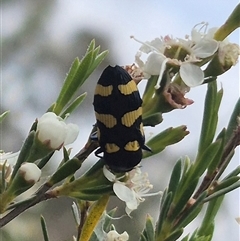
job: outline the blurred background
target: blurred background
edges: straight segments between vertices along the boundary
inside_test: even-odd
[[[209,22],[209,27],[220,27],[238,3],[238,0],[201,0],[164,1],[159,0],[107,1],[87,0],[31,1],[1,0],[1,89],[0,96],[1,112],[8,110],[12,111],[1,127],[0,150],[15,152],[19,150],[34,120],[42,115],[56,99],[66,75],[74,58],[83,56],[90,41],[94,38],[102,50],[109,49],[109,55],[99,67],[84,84],[79,93],[88,92],[87,97],[76,113],[68,119],[80,126],[80,134],[77,141],[72,145],[74,155],[82,148],[95,121],[92,104],[95,85],[103,69],[108,65],[121,65],[132,64],[136,53],[140,45],[129,37],[133,35],[138,39],[145,41],[169,34],[175,37],[184,38],[186,34],[190,34],[194,25],[203,21]],[[206,86],[202,86],[191,90],[187,97],[194,100],[194,104],[183,110],[176,110],[164,115],[164,121],[156,128],[147,128],[145,132],[147,139],[155,133],[171,126],[175,127],[183,124],[187,125],[190,134],[182,142],[168,148],[158,155],[142,161],[142,172],[149,172],[149,179],[154,185],[154,191],[164,190],[168,182],[172,167],[179,157],[187,155],[193,159],[198,145]],[[45,216],[51,241],[72,240],[72,236],[76,234],[76,229],[71,211],[72,200],[65,198],[61,198],[39,204],[18,217],[0,231],[0,241],[17,241],[43,240],[40,224],[40,215]],[[226,197],[223,203],[221,213],[217,215],[215,233],[213,241],[238,241],[240,228],[234,218],[240,216],[239,206],[240,192],[235,190]],[[219,87],[223,86],[224,94],[219,119],[218,132],[227,125],[230,115],[239,96],[239,64],[218,79]],[[124,217],[120,222],[114,222],[119,232],[127,231],[132,237],[129,241],[134,241],[142,229],[145,217],[148,212],[155,220],[158,214],[159,196],[147,198],[145,202],[139,206],[139,210],[132,213],[133,218]],[[44,169],[45,178],[51,174],[61,158],[61,153],[57,153],[52,160]],[[119,217],[124,211],[124,204],[113,198],[109,208],[120,206],[117,213]],[[92,154],[78,174],[83,172],[98,159]],[[237,152],[228,169],[227,173],[239,164],[239,152]],[[229,35],[229,40],[239,44],[239,30]],[[191,232],[198,226],[198,220],[186,229],[186,233]],[[139,87],[141,92],[145,84],[143,80]]]

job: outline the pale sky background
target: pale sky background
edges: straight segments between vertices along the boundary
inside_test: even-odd
[[[62,55],[67,55],[64,46],[68,46],[71,36],[77,31],[84,29],[89,29],[96,33],[100,33],[110,39],[111,43],[109,50],[112,56],[116,56],[116,63],[113,57],[110,64],[126,65],[134,63],[134,57],[140,45],[129,37],[133,35],[143,41],[149,41],[157,37],[168,35],[175,37],[183,38],[186,34],[190,35],[192,29],[195,24],[205,21],[209,23],[209,28],[218,27],[224,23],[226,19],[239,2],[235,0],[210,0],[194,1],[186,0],[178,1],[148,0],[117,1],[103,0],[99,1],[95,0],[60,0],[55,2],[54,11],[52,11],[50,20],[42,30],[46,37],[39,38],[39,42],[47,40],[49,44],[57,46]],[[19,78],[17,70],[23,68],[27,69],[30,62],[35,61],[34,50],[30,49],[22,53],[21,57],[4,68],[2,74],[3,87],[11,83],[11,88],[7,87],[2,90],[2,102],[5,107],[11,110],[11,115],[16,116],[21,132],[25,137],[33,120],[42,115],[44,110],[53,102],[56,95],[53,84],[49,79],[51,72],[38,73],[36,69],[35,77],[38,81],[31,81],[29,86]],[[167,185],[169,177],[162,177],[166,172],[168,158],[177,155],[192,155],[197,148],[206,86],[202,86],[191,90],[187,97],[195,101],[194,105],[188,107],[184,110],[178,110],[164,116],[164,122],[155,129],[147,128],[146,133],[147,137],[157,130],[163,130],[168,127],[186,124],[191,134],[179,144],[173,147],[169,147],[163,154],[142,163],[144,171],[148,171],[151,182],[162,182],[163,187]],[[240,216],[239,207],[239,191],[235,191],[226,196],[223,208],[225,212],[217,216],[215,233],[213,241],[239,241],[239,226],[234,218]],[[233,108],[239,96],[239,64],[218,79],[219,89],[222,85],[224,94],[220,109],[219,124],[217,133],[227,124]],[[16,4],[4,9],[1,30],[4,37],[13,35],[18,29],[25,17],[32,10],[24,4]],[[90,124],[94,122],[94,113],[90,111],[81,116],[74,115],[71,121],[80,125],[81,133],[78,139],[73,145],[73,153],[77,152],[84,143],[91,128]],[[40,102],[44,95],[44,103],[41,110],[28,110],[29,100],[23,96],[26,88],[36,90],[36,101]],[[230,171],[239,164],[239,149],[228,169]],[[229,36],[229,40],[239,44],[239,29]],[[151,198],[145,212],[154,215],[156,210],[151,210]],[[192,226],[185,231],[193,231],[196,226]],[[93,96],[88,95],[87,99],[91,102]],[[139,87],[141,91],[144,86],[144,82]],[[159,172],[152,172],[151,167]],[[92,89],[96,82],[92,81]],[[66,76],[59,76],[63,80]],[[157,179],[161,176],[160,181]]]

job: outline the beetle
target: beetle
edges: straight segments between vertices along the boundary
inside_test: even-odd
[[[95,111],[97,130],[97,138],[99,142],[99,149],[95,152],[95,156],[102,157],[98,155],[103,152],[103,158],[110,169],[114,172],[126,172],[131,170],[138,164],[139,164],[142,158],[142,149],[149,150],[149,148],[144,145],[145,140],[142,121],[142,101],[136,84],[127,71],[120,66],[116,65],[115,67],[109,66],[105,68],[98,81],[95,90],[93,105]]]

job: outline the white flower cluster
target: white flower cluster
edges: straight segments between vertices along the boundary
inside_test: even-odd
[[[70,123],[71,124],[66,124],[63,119],[52,112],[48,112],[38,119],[36,134],[38,140],[48,147],[53,150],[58,150],[64,145],[70,144],[70,143],[74,142],[78,135],[79,129],[77,125]],[[33,183],[38,182],[41,175],[41,171],[35,163],[24,162],[19,168],[19,172],[26,182]],[[10,180],[13,168],[18,158],[19,152],[14,153],[0,153],[0,175],[4,167],[5,172],[4,176],[7,182]]]
[[[132,36],[134,39],[142,44],[135,58],[136,62],[143,72],[144,76],[148,78],[152,75],[159,75],[158,83],[155,88],[159,88],[163,73],[167,66],[168,65],[179,68],[179,74],[184,83],[189,87],[197,86],[202,84],[204,80],[204,73],[200,67],[200,62],[204,59],[214,55],[219,48],[223,60],[228,60],[234,65],[239,54],[239,47],[234,46],[232,53],[229,53],[229,45],[227,45],[223,42],[219,42],[214,39],[214,34],[218,28],[212,28],[207,31],[207,23],[203,22],[194,26],[191,32],[191,37],[186,35],[185,39],[175,38],[168,36],[157,38],[149,42],[144,43],[136,39]],[[144,62],[141,58],[143,52],[148,55],[147,60]],[[200,29],[196,29],[200,26]]]
[[[123,182],[118,179],[122,179],[122,177],[118,178],[104,166],[103,171],[104,174],[106,178],[110,181],[114,183],[113,186],[113,190],[116,195],[118,198],[126,203],[126,210],[125,208],[126,213],[130,216],[130,214],[133,210],[137,209],[138,205],[145,200],[144,197],[149,196],[157,195],[161,193],[155,193],[147,194],[153,187],[153,185],[149,182],[147,173],[142,173],[140,168],[136,167],[132,170],[131,171],[126,173],[125,176],[126,180]]]

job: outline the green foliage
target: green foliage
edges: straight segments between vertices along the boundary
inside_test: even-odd
[[[214,36],[215,39],[219,41],[223,40],[235,30],[240,27],[240,16],[239,14],[240,10],[240,6],[239,3],[230,15],[226,21],[217,31]]]
[[[7,111],[3,113],[0,115],[0,123],[4,120],[9,113],[9,111]]]
[[[216,174],[220,167],[224,152],[226,131],[223,129],[214,142],[215,133],[217,122],[217,113],[219,108],[221,96],[217,93],[216,83],[212,82],[209,86],[206,97],[204,115],[198,153],[198,155],[192,164],[188,158],[177,161],[173,169],[168,186],[163,195],[160,210],[160,215],[156,227],[156,240],[177,240],[181,235],[183,230],[201,211],[204,203],[209,202],[207,210],[202,225],[194,234],[190,239],[187,235],[183,240],[211,240],[213,235],[214,225],[214,219],[219,209],[225,194],[230,191],[239,187],[239,167],[221,181],[216,182]],[[198,190],[196,189],[200,179],[205,172],[206,175]]]
[[[33,131],[31,131],[25,141],[22,147],[16,163],[15,167],[11,176],[11,181],[12,181],[16,174],[19,168],[23,162],[25,162],[30,154],[29,150],[30,150],[33,144],[33,143],[35,136],[35,132]]]
[[[74,61],[65,80],[61,91],[55,103],[50,110],[59,115],[63,112],[63,117],[67,113],[71,113],[82,101],[85,96],[77,97],[73,102],[69,104],[73,97],[76,91],[79,89],[89,76],[104,59],[108,53],[108,51],[106,51],[99,53],[101,47],[95,47],[95,42],[96,41],[92,40],[88,47],[85,55],[81,61],[77,57]],[[67,107],[65,106],[70,105]]]
[[[74,110],[78,108],[78,107],[83,101],[87,95],[86,91],[85,93],[84,93],[76,98],[65,110],[62,114],[61,117],[64,119],[66,116],[71,114]]]
[[[155,240],[155,236],[154,225],[152,217],[149,215],[147,215],[146,220],[145,227],[142,233],[141,234],[140,241],[153,241]]]
[[[45,220],[43,216],[41,216],[41,224],[42,230],[44,241],[50,241],[48,234],[47,228]]]
[[[236,132],[238,125],[239,127],[238,119],[240,115],[240,98],[239,98],[235,106],[232,114],[229,121],[226,132],[226,140],[225,140],[226,142],[229,141],[232,136],[234,132],[235,130]]]
[[[198,150],[198,156],[202,155],[202,154],[206,149],[212,143],[213,139],[214,138],[218,120],[218,112],[223,92],[222,90],[218,92],[217,89],[217,85],[216,80],[208,84],[208,89],[206,94],[205,103],[204,113],[201,132],[200,140]]]
[[[188,130],[187,132],[186,130],[186,126],[178,126],[180,127],[172,128],[172,127],[167,129],[162,132],[161,132],[149,140],[146,144],[147,146],[151,148],[151,152],[148,151],[144,152],[144,158],[154,155],[162,151],[168,146],[176,143],[182,140],[185,136],[189,134]]]

